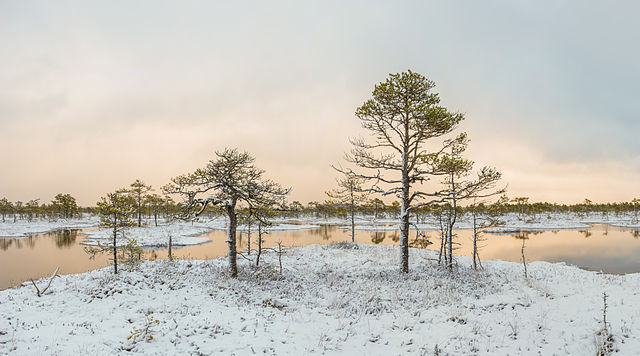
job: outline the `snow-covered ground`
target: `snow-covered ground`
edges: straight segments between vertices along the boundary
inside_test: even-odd
[[[566,354],[595,354],[597,332],[602,326],[603,291],[608,295],[607,320],[620,355],[635,355],[640,346],[640,274],[603,275],[560,264],[537,262],[528,264],[529,279],[524,279],[521,264],[499,261],[485,261],[485,271],[475,272],[469,268],[469,258],[458,258],[459,265],[452,273],[436,265],[434,251],[411,249],[411,274],[398,274],[397,249],[389,246],[339,244],[289,249],[283,257],[283,275],[279,274],[277,256],[272,252],[265,254],[260,268],[251,267],[241,258],[238,280],[227,277],[225,259],[144,262],[139,272],[122,272],[116,276],[107,268],[81,274],[57,277],[46,295],[37,298],[31,285],[0,291],[3,318],[0,322],[0,354],[21,355],[61,354],[122,354],[125,350],[140,354],[301,354],[387,355],[392,354],[434,354],[436,347],[441,354],[537,355]],[[142,329],[149,324],[153,340],[127,340],[134,328]]]
[[[66,229],[80,229],[98,226],[99,220],[97,216],[87,214],[83,218],[64,219],[60,219],[53,221],[46,219],[35,219],[31,221],[25,220],[18,220],[14,223],[13,220],[7,219],[4,223],[0,221],[0,238],[5,237],[22,237],[37,234]]]

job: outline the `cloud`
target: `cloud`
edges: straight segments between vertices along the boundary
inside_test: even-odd
[[[613,197],[631,196],[640,167],[640,145],[636,144],[640,123],[636,94],[640,91],[639,29],[635,16],[640,6],[630,2],[615,6],[594,2],[566,3],[495,3],[347,2],[189,3],[178,6],[169,2],[113,2],[97,4],[57,3],[0,3],[0,149],[3,153],[26,145],[19,158],[2,158],[6,173],[0,185],[13,197],[23,199],[37,185],[41,195],[58,193],[56,187],[75,187],[87,183],[86,176],[101,176],[82,192],[84,202],[92,204],[98,191],[108,191],[139,177],[158,185],[173,175],[204,165],[214,150],[233,145],[253,152],[271,175],[294,188],[294,199],[319,200],[334,181],[329,165],[340,160],[349,136],[364,134],[352,112],[369,96],[374,84],[385,79],[388,73],[412,69],[436,81],[445,106],[467,113],[467,129],[474,144],[473,159],[502,168],[515,190],[563,199],[574,194],[556,190],[562,177],[588,182],[581,172],[596,170],[603,181],[616,181],[616,191],[592,180],[583,189],[600,189]],[[537,157],[536,165],[521,165],[531,157]],[[523,155],[505,155],[518,146]],[[51,172],[43,185],[41,169]],[[29,176],[29,187],[20,177]]]

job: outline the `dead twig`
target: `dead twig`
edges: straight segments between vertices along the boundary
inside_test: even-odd
[[[50,278],[48,283],[45,289],[41,291],[35,283],[33,279],[31,279],[31,281],[36,290],[37,294],[38,298],[39,297],[45,293],[47,291],[51,284],[53,279],[56,277],[59,270],[59,267],[57,267],[53,274]]]

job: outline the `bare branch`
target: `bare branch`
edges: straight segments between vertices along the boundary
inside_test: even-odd
[[[33,279],[31,279],[31,281],[36,290],[37,294],[38,298],[39,297],[45,293],[49,288],[50,287],[53,280],[56,277],[59,270],[59,268],[58,266],[50,278],[46,287],[41,291],[40,290],[37,286]]]

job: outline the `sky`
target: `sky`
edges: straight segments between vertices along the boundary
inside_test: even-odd
[[[40,198],[44,203],[60,192],[73,194],[81,205],[93,205],[102,195],[140,179],[158,189],[172,178],[204,166],[219,151],[230,146],[251,152],[267,177],[293,189],[288,199],[301,201],[324,200],[337,175],[330,165],[342,163],[349,137],[368,136],[353,113],[370,96],[374,86],[391,74],[411,69],[433,80],[445,107],[465,114],[465,121],[456,132],[466,131],[472,141],[467,155],[479,166],[490,165],[501,171],[508,196],[528,196],[533,201],[580,202],[586,198],[596,201],[627,201],[640,196],[640,45],[640,5],[634,2],[572,1],[349,1],[254,1],[215,2],[111,1],[4,1],[0,2],[0,195],[13,201]]]

